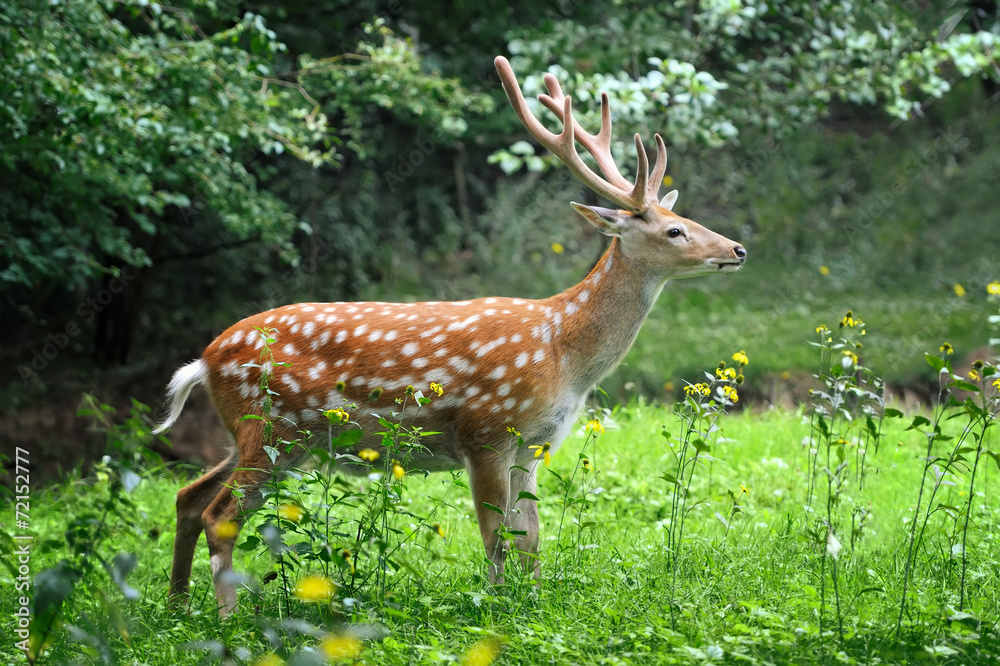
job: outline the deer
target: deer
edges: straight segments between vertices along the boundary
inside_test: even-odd
[[[466,469],[491,583],[503,584],[508,551],[519,553],[526,572],[539,582],[539,519],[535,499],[539,459],[529,447],[545,447],[554,454],[573,427],[592,389],[622,362],[668,279],[736,272],[748,257],[744,246],[673,212],[677,190],[657,198],[668,160],[664,139],[655,133],[656,157],[651,170],[640,134],[633,136],[638,167],[632,183],[621,174],[611,154],[612,127],[608,94],[601,95],[601,128],[597,134],[587,133],[573,116],[572,101],[551,73],[544,76],[546,91],[537,98],[562,123],[559,134],[547,129],[529,108],[509,60],[499,55],[494,61],[507,98],[527,131],[591,190],[617,207],[608,208],[571,202],[572,207],[611,242],[581,283],[541,301],[498,296],[451,302],[390,303],[380,302],[296,303],[252,315],[224,330],[196,360],[176,370],[167,388],[168,413],[154,433],[164,433],[176,422],[193,387],[203,384],[236,447],[225,460],[176,494],[176,527],[169,595],[175,601],[186,599],[197,541],[204,530],[219,613],[224,617],[237,609],[237,595],[231,572],[235,536],[248,511],[264,503],[261,490],[276,465],[280,470],[297,464],[303,447],[284,452],[273,462],[265,452],[262,419],[243,417],[262,414],[259,355],[268,334],[276,368],[268,389],[274,393],[271,415],[275,436],[291,441],[305,428],[317,428],[326,422],[323,412],[352,403],[365,405],[351,422],[364,433],[352,451],[380,450],[378,416],[390,417],[404,391],[440,386],[444,394],[411,415],[415,426],[436,434],[421,440],[427,451],[411,464],[428,471]],[[603,175],[596,173],[578,153],[577,143],[589,153]],[[520,433],[523,446],[510,437],[509,427]],[[513,544],[501,537],[502,529],[515,536]],[[242,500],[233,495],[236,487],[243,489]]]

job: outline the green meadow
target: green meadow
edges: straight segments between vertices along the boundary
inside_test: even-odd
[[[53,597],[44,640],[33,648],[44,663],[220,663],[515,664],[873,664],[900,663],[987,664],[1000,660],[996,612],[1000,605],[1000,476],[989,430],[998,406],[988,364],[970,403],[910,414],[866,409],[865,389],[879,386],[837,371],[843,350],[827,347],[829,397],[842,400],[822,429],[823,400],[795,409],[722,410],[726,401],[700,395],[697,381],[675,407],[636,402],[609,410],[592,409],[539,474],[542,575],[536,587],[512,556],[504,585],[491,585],[464,473],[377,475],[369,479],[322,474],[322,459],[274,484],[267,503],[241,532],[234,562],[241,588],[238,613],[219,621],[203,538],[196,553],[190,600],[182,609],[168,606],[166,593],[173,538],[173,496],[198,470],[163,466],[147,451],[149,412],[138,406],[124,424],[112,423],[93,402],[94,421],[108,429],[112,457],[31,497],[33,573],[68,562],[79,574],[36,578],[34,594]],[[4,607],[15,607],[13,570],[3,571]],[[699,385],[738,385],[710,372]],[[2,620],[5,637],[16,628],[7,612]],[[21,663],[7,639],[5,661]]]

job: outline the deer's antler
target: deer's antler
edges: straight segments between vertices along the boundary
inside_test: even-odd
[[[562,161],[578,179],[594,191],[623,208],[639,214],[656,202],[660,184],[666,168],[667,152],[662,137],[656,133],[657,155],[652,172],[649,171],[648,158],[639,133],[634,136],[638,164],[635,182],[631,183],[620,174],[611,153],[611,123],[609,97],[602,92],[601,129],[596,135],[586,132],[572,115],[572,98],[564,95],[555,76],[546,73],[544,81],[549,94],[539,95],[538,100],[558,117],[564,126],[560,134],[556,134],[545,128],[529,109],[510,64],[504,56],[498,56],[494,61],[506,94],[517,115],[530,134]],[[583,161],[576,148],[577,141],[593,156],[605,177],[599,176]]]

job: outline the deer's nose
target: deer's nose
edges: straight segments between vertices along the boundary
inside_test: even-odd
[[[741,262],[745,260],[747,256],[747,252],[742,245],[737,244],[734,248],[733,251],[736,256]]]

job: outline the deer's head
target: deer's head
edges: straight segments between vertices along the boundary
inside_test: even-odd
[[[572,99],[563,93],[557,79],[548,73],[543,79],[549,94],[539,95],[538,100],[564,124],[561,133],[556,134],[545,128],[528,107],[514,73],[506,58],[499,56],[494,60],[506,94],[520,120],[534,137],[560,159],[582,183],[620,208],[611,209],[572,203],[573,207],[601,232],[619,239],[622,253],[630,260],[663,279],[687,277],[711,273],[736,271],[745,261],[747,253],[743,246],[688,219],[676,215],[672,210],[677,198],[676,189],[659,199],[658,193],[667,164],[667,151],[662,137],[656,133],[657,156],[651,171],[640,135],[634,137],[638,165],[635,181],[629,182],[615,165],[611,152],[611,123],[609,97],[602,93],[602,119],[600,131],[595,135],[584,131],[572,114]],[[597,175],[583,160],[576,149],[577,141],[592,155],[604,176]]]

